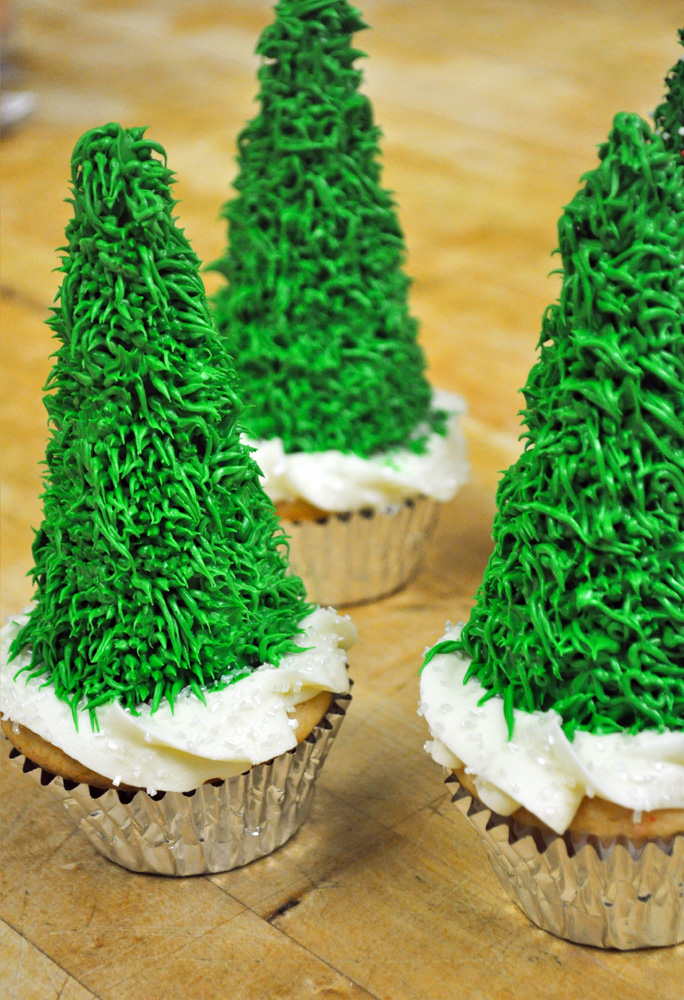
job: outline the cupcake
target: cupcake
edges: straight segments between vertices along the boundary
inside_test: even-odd
[[[228,280],[212,301],[217,325],[238,367],[247,436],[290,541],[290,564],[304,579],[310,596],[319,603],[350,604],[381,597],[403,586],[417,570],[440,503],[452,498],[467,476],[460,419],[465,405],[457,395],[433,391],[425,375],[426,363],[408,305],[409,280],[402,270],[406,249],[393,198],[380,184],[379,130],[373,122],[371,102],[358,90],[363,75],[353,65],[361,53],[351,45],[351,35],[365,26],[358,11],[345,0],[315,5],[302,0],[279,0],[274,20],[258,42],[261,111],[239,135],[236,195],[222,209],[229,226],[227,252],[211,266]]]
[[[684,387],[684,165],[681,158],[682,104],[671,100],[684,69],[680,61],[653,130],[639,116],[620,113],[592,171],[559,220],[563,283],[559,301],[544,314],[539,355],[525,386],[526,445],[520,458],[503,476],[498,491],[493,550],[468,623],[448,632],[428,653],[421,676],[421,708],[433,736],[426,749],[449,770],[457,804],[476,826],[496,871],[511,896],[540,927],[579,943],[623,949],[672,944],[684,939],[684,564],[681,557],[684,532],[684,427],[681,416]]]
[[[60,344],[45,400],[52,432],[47,447],[43,521],[34,543],[35,604],[2,630],[2,727],[23,767],[57,790],[96,848],[131,869],[178,875],[225,870],[273,851],[297,830],[308,809],[316,776],[346,709],[349,688],[346,653],[356,634],[349,620],[308,603],[301,579],[288,572],[283,535],[248,448],[241,443],[240,411],[231,361],[212,322],[199,273],[199,262],[175,221],[165,151],[139,129],[110,124],[83,135],[72,157],[73,220],[67,225],[62,285],[50,324]]]

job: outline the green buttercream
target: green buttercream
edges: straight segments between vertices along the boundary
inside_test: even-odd
[[[259,71],[261,111],[239,135],[237,195],[224,206],[229,242],[225,255],[211,266],[229,280],[214,300],[216,321],[238,366],[242,396],[249,405],[244,422],[253,439],[281,437],[287,452],[333,449],[364,455],[402,445],[423,451],[425,437],[415,437],[421,423],[444,432],[445,414],[431,411],[431,389],[425,377],[425,360],[417,339],[417,323],[407,310],[408,277],[402,272],[405,244],[391,193],[380,187],[379,136],[369,100],[357,90],[363,76],[353,65],[363,54],[351,46],[351,34],[365,27],[358,11],[344,0],[282,0],[275,6],[275,22],[263,32],[256,51],[264,59]]]
[[[111,124],[84,134],[72,157],[73,219],[68,226],[59,305],[49,323],[61,343],[45,396],[52,432],[47,446],[44,519],[33,546],[37,605],[12,646],[12,655],[31,645],[30,676],[43,676],[74,709],[82,699],[90,710],[115,699],[131,710],[141,701],[157,706],[189,685],[201,699],[206,688],[223,686],[295,649],[292,638],[309,608],[300,579],[287,575],[273,508],[260,486],[257,467],[239,440],[239,407],[234,388],[236,377],[224,345],[211,321],[196,256],[175,222],[164,149],[144,138],[144,131]]]
[[[498,491],[493,550],[475,606],[459,642],[438,644],[430,653],[460,651],[473,658],[467,676],[477,676],[491,695],[503,696],[510,731],[513,726],[513,709],[559,711],[569,736],[579,729],[600,732],[684,727],[684,175],[680,157],[636,115],[619,114],[607,143],[600,148],[600,165],[583,178],[585,184],[565,210],[558,226],[563,279],[561,298],[544,316],[538,361],[531,370],[525,390],[526,445],[521,457],[503,476]]]
[[[666,99],[655,109],[654,116],[656,128],[662,135],[666,144],[680,155],[684,155],[684,55],[671,70],[666,79]],[[684,28],[679,33],[680,44],[684,45]]]

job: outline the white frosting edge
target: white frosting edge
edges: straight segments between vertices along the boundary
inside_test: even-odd
[[[274,503],[302,499],[326,511],[341,512],[366,507],[383,507],[420,494],[445,502],[452,498],[467,479],[469,470],[460,418],[466,411],[465,402],[460,396],[440,390],[433,390],[433,407],[449,411],[445,435],[429,432],[425,453],[417,454],[405,448],[395,449],[367,458],[334,450],[309,453],[285,453],[281,438],[256,441],[244,438],[245,442],[255,449],[254,458],[261,470],[263,487]],[[428,432],[427,428],[419,428],[418,433]]]
[[[615,733],[600,735],[578,730],[572,742],[563,734],[560,715],[554,711],[529,713],[515,708],[513,738],[509,740],[501,696],[495,696],[478,705],[486,690],[475,676],[463,683],[470,659],[457,653],[438,654],[421,670],[419,714],[424,715],[433,738],[425,747],[437,762],[449,768],[463,767],[473,775],[478,795],[485,804],[502,815],[511,815],[521,804],[560,835],[568,828],[584,795],[597,796],[636,812],[684,807],[684,731],[643,731],[637,734]],[[441,641],[459,638],[462,627],[448,626]]]
[[[277,668],[266,663],[246,677],[222,689],[206,692],[206,706],[188,688],[179,694],[173,712],[166,701],[152,714],[148,706],[140,706],[140,715],[134,715],[115,701],[96,709],[100,732],[93,732],[88,713],[79,709],[77,730],[68,704],[57,696],[52,685],[39,678],[26,681],[27,674],[15,674],[31,660],[27,649],[8,663],[9,646],[28,616],[24,613],[11,617],[0,633],[0,710],[3,718],[25,726],[88,767],[113,781],[146,788],[150,791],[190,791],[211,778],[228,778],[296,747],[295,723],[287,710],[325,690],[340,694],[349,691],[346,650],[357,640],[357,630],[347,616],[339,616],[332,610],[319,608],[302,621],[303,633],[293,640],[302,650],[283,657]]]

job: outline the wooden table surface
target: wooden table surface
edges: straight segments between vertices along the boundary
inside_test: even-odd
[[[101,858],[70,825],[61,803],[3,762],[0,994],[19,1000],[188,1000],[327,997],[438,1000],[477,998],[680,998],[684,988],[684,948],[621,954],[574,946],[538,930],[506,899],[473,833],[450,802],[441,771],[423,751],[427,728],[416,713],[418,668],[423,648],[438,637],[446,620],[465,618],[488,557],[496,478],[518,453],[519,390],[533,361],[543,308],[558,294],[552,259],[557,220],[620,109],[648,114],[661,97],[663,75],[679,55],[675,36],[683,14],[680,0],[365,0],[364,12],[373,29],[356,40],[369,54],[366,84],[384,132],[385,184],[396,191],[409,246],[413,302],[434,382],[467,397],[472,480],[442,515],[424,570],[404,593],[352,613],[362,637],[350,656],[356,697],[319,784],[312,816],[298,836],[273,856],[230,874],[177,880],[131,874]],[[70,152],[84,129],[113,120],[150,127],[149,135],[164,144],[178,177],[179,216],[199,256],[208,262],[221,251],[225,234],[216,217],[233,175],[235,134],[254,109],[257,34],[270,18],[270,0],[117,0],[15,0],[13,29],[25,85],[37,94],[37,111],[24,126],[3,138],[2,295],[3,616],[28,601],[31,528],[39,523],[39,466],[47,433],[41,395],[53,346],[43,321],[58,285],[56,248],[63,243]]]

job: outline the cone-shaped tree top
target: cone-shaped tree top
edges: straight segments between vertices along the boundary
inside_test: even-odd
[[[365,27],[358,11],[345,0],[278,0],[274,22],[262,34],[257,50],[264,60],[259,72],[261,111],[238,136],[237,196],[223,207],[228,223],[228,250],[213,266],[229,280],[214,301],[217,322],[238,368],[247,429],[253,438],[282,437],[286,451],[337,449],[362,455],[408,443],[417,451],[423,446],[415,437],[417,426],[425,421],[441,431],[444,416],[430,411],[431,391],[424,374],[425,360],[417,339],[417,323],[407,309],[408,278],[401,270],[406,248],[392,196],[380,186],[379,136],[369,100],[358,90],[362,75],[353,63],[363,54],[351,46],[351,34]]]
[[[116,698],[126,707],[173,698],[189,684],[201,698],[203,689],[226,684],[291,651],[300,620],[309,611],[300,579],[286,575],[273,508],[260,486],[257,467],[241,442],[233,366],[212,322],[199,273],[199,261],[175,222],[164,149],[144,137],[144,129],[109,125],[86,133],[76,145],[72,160],[73,220],[67,225],[62,284],[51,325],[60,344],[45,400],[52,432],[47,448],[43,522],[34,542],[36,606],[11,651],[32,645],[31,676],[44,676],[74,708],[82,698],[90,709]]]
[[[656,109],[654,115],[656,129],[661,133],[666,144],[679,155],[684,156],[684,54],[671,70],[666,79],[666,98]],[[684,28],[679,33],[680,42],[684,46]]]
[[[498,490],[493,552],[461,641],[438,644],[430,653],[462,650],[473,658],[467,676],[476,675],[491,694],[502,695],[510,732],[513,727],[512,709],[559,711],[569,736],[578,728],[600,732],[684,727],[684,172],[680,157],[636,115],[620,114],[600,152],[600,165],[583,178],[585,184],[565,210],[558,226],[563,279],[561,299],[545,313],[540,342],[540,356],[525,386],[526,446],[519,460],[504,474]]]

